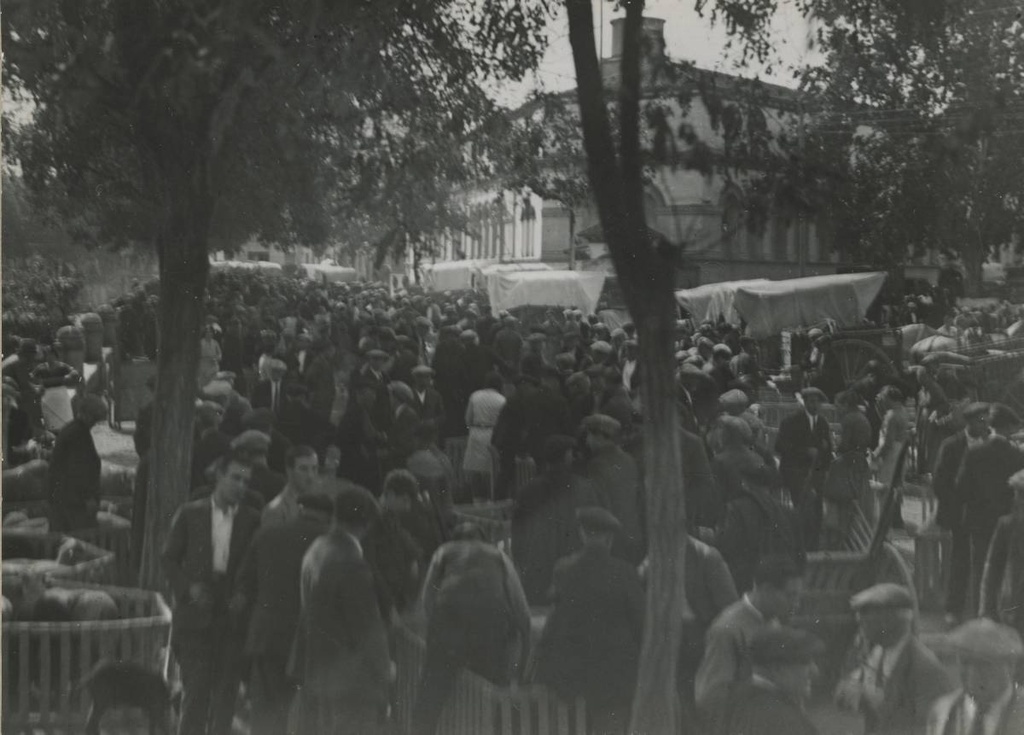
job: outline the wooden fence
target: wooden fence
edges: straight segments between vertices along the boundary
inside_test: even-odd
[[[457,679],[453,693],[443,712],[437,735],[586,735],[585,703],[580,699],[571,705],[562,702],[542,686],[528,686],[511,689],[499,687],[468,671],[463,671]],[[398,626],[394,634],[395,657],[398,674],[394,715],[399,733],[412,732],[412,715],[425,649],[422,639],[406,627]]]
[[[87,693],[80,684],[100,661],[134,662],[156,671],[162,671],[166,664],[171,618],[171,612],[159,594],[131,589],[61,581],[62,587],[105,591],[116,601],[121,619],[113,621],[88,621],[65,623],[41,622],[3,622],[0,655],[2,662],[2,717],[5,732],[42,730],[82,733],[89,705]]]

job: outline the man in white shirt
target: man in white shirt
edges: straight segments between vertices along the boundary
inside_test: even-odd
[[[914,597],[906,587],[884,582],[867,589],[851,597],[851,606],[857,617],[860,633],[848,658],[850,662],[836,690],[836,702],[842,708],[859,713],[864,717],[865,732],[874,735],[895,735],[921,732],[925,726],[931,706],[937,699],[955,688],[955,682],[933,653],[919,641],[913,631]]]
[[[936,701],[931,712],[926,731],[926,735],[1017,735],[1024,732],[1024,693],[1015,684],[1014,677],[1016,669],[1024,655],[1024,645],[1019,634],[1010,627],[982,618],[967,622],[957,628],[946,638],[945,643],[958,657],[962,687]]]
[[[314,490],[317,484],[319,472],[319,460],[315,450],[305,445],[294,445],[287,450],[285,457],[287,483],[280,493],[263,509],[261,523],[263,527],[277,525],[298,517],[300,511],[298,499],[302,494]]]
[[[251,475],[251,467],[238,454],[228,453],[216,463],[216,484],[210,497],[185,503],[175,514],[162,554],[165,572],[173,592],[174,610],[172,629],[173,650],[181,671],[183,694],[179,734],[184,735],[219,735],[230,732],[238,688],[244,668],[242,655],[248,603],[239,590],[236,580],[242,559],[259,525],[259,513],[241,502]]]

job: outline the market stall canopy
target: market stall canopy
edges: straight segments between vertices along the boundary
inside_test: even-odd
[[[355,268],[333,265],[318,264],[313,266],[313,278],[324,283],[351,283],[358,280],[358,273]]]
[[[753,284],[738,288],[734,298],[735,309],[747,324],[748,333],[757,339],[776,335],[785,330],[808,326],[829,320],[839,327],[852,327],[860,325],[868,309],[877,296],[886,280],[886,272],[874,272],[810,277]]]
[[[573,271],[540,271],[497,272],[486,276],[486,288],[492,309],[497,312],[524,306],[570,307],[577,308],[588,314],[595,313],[605,280],[605,274]]]
[[[715,283],[702,285],[695,288],[679,290],[675,292],[677,303],[697,322],[709,321],[716,322],[721,318],[730,323],[735,324],[739,322],[739,316],[734,307],[735,294],[740,287],[767,283],[768,279],[753,279],[747,280]]]
[[[235,268],[253,270],[259,270],[274,275],[283,275],[283,270],[280,264],[267,261],[215,261],[211,262],[211,270],[225,270]]]
[[[470,260],[463,260],[447,261],[421,265],[420,269],[424,287],[431,291],[439,292],[471,289],[474,274],[483,266],[496,263],[496,261],[488,259],[474,259]]]

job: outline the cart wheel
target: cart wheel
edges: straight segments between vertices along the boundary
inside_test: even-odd
[[[870,362],[874,361],[882,365],[885,372],[890,373],[894,372],[891,360],[883,349],[867,341],[855,339],[841,339],[832,343],[831,358],[838,362],[844,383],[847,387],[866,374]]]
[[[1011,408],[1020,415],[1024,410],[1024,377],[1016,377],[1008,386],[1002,395],[1000,401]]]

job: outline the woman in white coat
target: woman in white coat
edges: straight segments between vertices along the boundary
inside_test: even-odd
[[[488,494],[492,483],[493,464],[491,442],[494,427],[506,402],[506,397],[502,394],[503,380],[497,373],[490,373],[485,380],[485,387],[472,393],[469,399],[465,416],[468,433],[465,455],[463,461],[463,470],[467,484],[472,492],[474,499]]]

